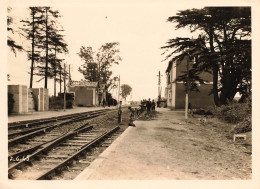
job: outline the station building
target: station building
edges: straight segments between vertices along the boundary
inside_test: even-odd
[[[177,77],[183,74],[183,71],[187,71],[187,64],[188,58],[187,56],[181,61],[169,62],[166,72],[167,79],[166,80],[165,98],[167,99],[167,107],[174,109],[184,109],[185,107],[185,95],[186,97],[185,89],[185,85],[181,82],[174,82]],[[210,106],[214,106],[214,99],[213,95],[209,95],[213,87],[213,80],[212,74],[211,74],[207,72],[201,72],[200,77],[206,81],[208,81],[204,84],[198,84],[199,86],[198,85],[199,92],[194,91],[190,91],[189,94],[189,103],[191,103],[191,107],[194,108],[205,108]],[[193,60],[189,62],[190,68],[194,62],[194,60]]]
[[[80,80],[82,81],[71,81],[68,87],[68,92],[70,93],[74,93],[74,105],[79,106],[83,106],[85,107],[90,106],[94,106],[98,105],[98,82],[92,82],[84,80]]]

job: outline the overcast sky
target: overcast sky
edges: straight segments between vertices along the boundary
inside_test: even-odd
[[[121,3],[106,3],[97,1],[99,3],[93,3],[55,4],[51,4],[54,10],[58,10],[62,16],[60,20],[61,24],[64,28],[65,39],[68,43],[69,53],[65,58],[67,64],[70,64],[72,69],[72,80],[78,80],[83,79],[83,75],[78,72],[78,68],[83,62],[77,54],[81,46],[91,46],[96,52],[101,45],[110,42],[119,42],[120,55],[122,59],[119,65],[112,66],[113,76],[120,75],[121,80],[121,84],[129,84],[133,89],[132,100],[140,100],[144,98],[156,98],[158,95],[158,72],[160,71],[162,75],[162,96],[164,96],[165,80],[165,70],[169,61],[161,62],[164,58],[160,49],[168,39],[180,36],[189,36],[193,35],[186,31],[176,31],[172,23],[167,22],[167,18],[176,14],[177,10],[184,10],[188,8],[200,8],[203,6],[189,6],[177,4],[173,2],[164,2],[154,1],[150,3],[132,3],[128,0]],[[26,53],[18,53],[16,57],[9,49],[8,64],[8,71],[11,80],[8,84],[18,84],[29,85],[29,76],[30,62],[26,60]],[[18,26],[19,20],[24,19],[29,17],[29,12],[26,5],[13,4],[11,14]],[[25,39],[16,37],[17,42],[29,47]],[[53,93],[53,80],[48,80],[48,86],[51,95]],[[34,87],[44,87],[44,80],[39,83],[34,83]],[[34,81],[38,80],[35,77]]]

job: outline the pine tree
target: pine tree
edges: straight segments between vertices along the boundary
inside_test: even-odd
[[[21,29],[24,32],[23,35],[26,39],[31,41],[31,49],[27,51],[28,60],[31,60],[30,79],[30,88],[34,87],[33,86],[33,76],[35,75],[34,70],[36,66],[37,63],[38,65],[41,61],[41,53],[40,55],[41,50],[40,48],[42,45],[41,39],[43,38],[43,34],[42,32],[44,20],[43,9],[40,7],[29,7],[30,13],[30,18],[26,20],[22,20],[23,26]]]
[[[7,8],[8,13],[7,20],[7,28],[8,34],[7,45],[11,48],[12,52],[16,55],[16,50],[21,51],[23,50],[23,47],[17,44],[12,38],[12,37],[9,36],[9,32],[11,32],[13,35],[15,32],[15,31],[12,27],[13,22],[13,18],[10,16],[9,15],[10,11],[11,13],[12,8],[10,7]]]

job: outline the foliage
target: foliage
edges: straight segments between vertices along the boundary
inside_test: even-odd
[[[85,63],[80,67],[79,68],[79,72],[83,74],[86,80],[93,81],[97,81],[99,80],[99,76],[98,65],[94,60],[94,53],[91,46],[86,48],[87,47],[82,46],[80,49],[80,52],[78,54],[81,58],[81,59],[85,61]]]
[[[226,105],[222,105],[222,106],[216,108],[214,113],[218,118],[226,121],[229,123],[236,124],[242,122],[246,120],[251,120],[252,111],[251,102],[250,98],[249,97],[246,102],[242,103],[237,102],[233,102]]]
[[[14,54],[16,55],[16,50],[21,51],[23,50],[23,47],[19,45],[8,35],[7,44],[11,49]],[[14,29],[12,27],[13,21],[14,21],[12,17],[8,15],[7,18],[7,31],[12,33],[13,34],[15,33]],[[10,7],[7,8],[8,13],[10,13],[12,8]]]
[[[8,114],[12,113],[13,108],[14,106],[14,102],[15,102],[13,98],[13,94],[9,93],[8,94]]]
[[[117,100],[112,97],[111,93],[106,93],[106,98],[108,105],[109,106],[113,106],[117,105]]]
[[[125,99],[126,102],[126,96],[127,98],[128,94],[129,96],[132,90],[132,87],[130,85],[126,84],[122,84],[121,87],[121,94],[119,95],[121,95],[123,99]]]
[[[32,87],[33,79],[33,75],[41,76],[41,78],[38,82],[45,78],[44,88],[47,88],[47,78],[54,78],[56,86],[56,81],[60,81],[56,77],[57,74],[64,74],[61,68],[61,64],[65,59],[58,58],[58,54],[64,53],[68,53],[68,46],[64,40],[64,36],[60,33],[64,31],[62,27],[58,22],[58,20],[61,16],[58,11],[54,11],[51,7],[29,7],[30,11],[30,18],[20,21],[23,23],[23,27],[20,29],[24,32],[23,35],[26,39],[31,41],[32,47],[27,50],[28,60],[31,60],[31,68],[30,75],[31,73],[30,87]]]
[[[60,94],[56,97],[54,96],[50,97],[49,102],[49,108],[52,109],[63,109],[64,107],[64,98],[63,93],[58,93]],[[66,93],[66,108],[71,108],[73,107],[74,95],[70,93]]]
[[[191,32],[199,32],[197,39],[181,38],[177,38],[168,40],[167,45],[161,48],[166,49],[165,53],[170,50],[172,51],[165,57],[172,62],[181,59],[185,54],[189,53],[191,57],[198,57],[194,69],[199,72],[206,71],[212,71],[213,77],[213,91],[215,104],[218,106],[232,101],[236,93],[238,92],[242,95],[248,96],[251,92],[251,11],[250,7],[207,7],[200,9],[190,9],[178,12],[176,16],[169,17],[168,21],[175,24],[176,29],[188,27]]]
[[[101,46],[98,51],[97,53],[93,51],[92,47],[86,47],[82,46],[79,53],[78,54],[80,57],[84,62],[84,64],[79,67],[79,72],[81,72],[87,80],[91,81],[95,81],[101,83],[106,84],[106,88],[108,89],[110,85],[114,85],[113,84],[116,79],[116,78],[109,79],[111,78],[112,72],[109,68],[114,64],[118,64],[122,60],[120,56],[119,57],[119,52],[120,52],[118,48],[119,44],[118,42],[110,42],[112,43],[107,43]]]

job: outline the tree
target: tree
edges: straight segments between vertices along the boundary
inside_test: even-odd
[[[25,33],[23,35],[26,39],[31,41],[31,50],[27,50],[28,58],[28,60],[31,60],[30,79],[30,88],[32,88],[33,84],[33,77],[34,73],[35,63],[40,63],[41,59],[40,50],[42,34],[43,25],[44,21],[43,9],[40,7],[29,7],[30,11],[30,18],[26,20],[22,20],[23,26],[24,27],[20,29]]]
[[[57,18],[61,17],[60,13],[57,11],[52,10],[50,7],[45,7],[45,82],[44,87],[47,88],[48,77],[52,77],[52,75],[48,72],[49,68],[48,63],[49,65],[49,55],[48,57],[49,49],[49,43],[51,43],[51,39],[58,40],[59,37],[62,39],[62,35],[60,35],[58,38],[57,33],[58,30],[54,27],[57,27]],[[64,46],[62,47],[67,48],[66,45],[67,47],[66,43],[61,44],[66,46]],[[54,41],[54,46],[57,45],[57,41]]]
[[[104,83],[107,83],[112,73],[109,69],[112,65],[113,64],[120,64],[118,63],[122,60],[120,56],[119,57],[119,52],[120,52],[118,48],[119,43],[117,42],[110,42],[112,43],[107,43],[101,46],[97,54],[98,69],[100,81]]]
[[[125,102],[126,102],[126,98],[129,94],[130,96],[130,94],[132,90],[131,86],[130,86],[127,84],[122,84],[121,87],[121,94],[119,95],[121,95],[124,100],[125,98]]]
[[[80,67],[79,68],[79,72],[81,72],[87,80],[91,81],[95,81],[101,83],[107,84],[109,81],[112,74],[112,71],[110,71],[110,67],[114,64],[118,64],[122,60],[120,56],[119,57],[119,52],[120,52],[118,48],[119,43],[117,42],[110,42],[112,43],[107,43],[103,45],[99,48],[98,52],[96,54],[93,50],[92,47],[86,47],[82,46],[79,53],[78,54],[80,57],[84,62],[84,64]]]
[[[54,82],[55,94],[56,92],[56,75],[59,71],[56,70],[64,60],[57,57],[59,53],[68,53],[68,46],[64,40],[64,36],[60,33],[64,30],[59,24],[57,20],[60,16],[59,12],[51,9],[51,7],[30,7],[30,18],[26,20],[21,20],[24,24],[22,30],[24,31],[24,35],[27,40],[30,40],[32,45],[31,50],[28,50],[28,59],[31,60],[31,69],[30,88],[32,88],[33,82],[33,74],[41,77],[38,82],[44,79],[44,87],[47,88],[47,82],[48,78],[53,78]]]
[[[14,54],[16,55],[16,50],[21,51],[23,50],[23,47],[19,45],[17,45],[17,44],[8,34],[7,44],[11,49]],[[13,22],[13,18],[12,17],[8,15],[7,18],[7,31],[12,33],[13,35],[15,32],[15,31],[12,27]],[[13,8],[9,7],[7,9],[8,13],[10,13],[12,9]]]
[[[94,53],[91,46],[86,48],[87,47],[82,46],[80,49],[80,52],[78,54],[85,63],[80,67],[79,68],[79,72],[83,74],[85,79],[91,81],[99,81],[99,76],[97,63],[94,60]]]
[[[170,39],[163,48],[170,49],[174,49],[171,53],[166,56],[166,59],[170,58],[172,61],[176,60],[176,56],[172,57],[177,53],[181,53],[181,51],[195,50],[198,58],[196,71],[205,71],[212,70],[213,80],[213,92],[215,104],[218,106],[222,104],[226,104],[233,99],[236,93],[238,92],[243,95],[248,92],[251,93],[251,9],[248,7],[208,7],[201,9],[190,9],[178,12],[177,16],[169,17],[167,21],[176,23],[176,29],[187,27],[189,28],[191,32],[199,32],[197,43],[191,43],[190,39],[183,40],[183,38]]]

